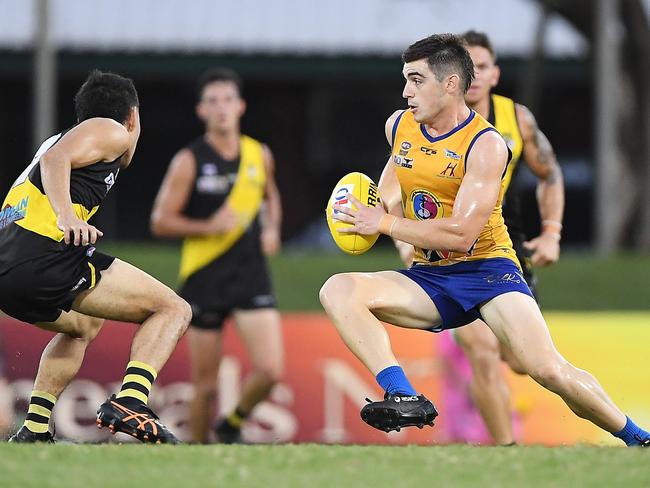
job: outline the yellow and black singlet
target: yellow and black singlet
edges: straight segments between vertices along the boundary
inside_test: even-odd
[[[47,139],[40,147],[32,161],[14,183],[6,197],[0,210],[0,274],[9,270],[17,265],[52,252],[63,252],[70,246],[65,245],[63,232],[57,227],[57,219],[42,184],[40,158],[50,148],[59,141],[66,131]],[[118,175],[122,156],[111,162],[98,162],[85,167],[71,170],[70,185],[71,200],[77,217],[86,221],[95,213],[115,182]]]
[[[240,138],[240,156],[234,160],[226,160],[214,150],[204,137],[198,138],[187,147],[193,153],[196,165],[196,180],[188,203],[183,213],[189,218],[204,219],[208,218],[227,201],[239,218],[239,225],[230,231],[220,234],[208,236],[195,236],[184,239],[181,256],[180,279],[184,281],[201,270],[213,265],[219,258],[227,256],[234,266],[240,266],[245,263],[237,262],[261,254],[260,238],[261,226],[258,218],[265,194],[266,176],[263,144],[243,134]]]
[[[492,94],[490,98],[489,115],[487,119],[502,135],[512,153],[512,158],[504,177],[505,191],[502,205],[503,217],[513,240],[525,240],[522,218],[520,189],[515,183],[519,168],[519,162],[523,149],[523,140],[516,115],[515,102],[511,99],[500,95]]]
[[[500,95],[492,94],[490,98],[490,112],[487,121],[494,126],[504,139],[512,154],[512,156],[504,177],[505,192],[507,192],[509,188],[518,166],[517,164],[521,156],[523,148],[523,140],[520,131],[516,115],[515,106],[515,102],[511,99]]]
[[[477,139],[487,131],[497,131],[492,125],[474,111],[470,111],[468,118],[448,133],[435,137],[430,135],[423,124],[416,122],[411,111],[404,111],[397,119],[392,130],[393,136],[392,159],[402,191],[402,201],[405,218],[420,220],[451,217],[454,203],[466,170],[466,161]],[[505,186],[505,180],[503,180],[500,193],[493,211],[475,243],[467,254],[445,250],[431,250],[416,248],[414,264],[447,265],[459,262],[501,257],[507,258],[518,264],[501,212],[501,202]]]

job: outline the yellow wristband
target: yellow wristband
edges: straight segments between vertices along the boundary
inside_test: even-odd
[[[392,234],[397,218],[396,216],[389,214],[384,214],[381,219],[378,226],[378,231],[381,233],[392,237]]]

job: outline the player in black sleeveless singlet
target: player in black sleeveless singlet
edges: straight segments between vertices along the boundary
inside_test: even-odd
[[[40,156],[58,143],[68,130],[50,138],[41,145],[33,161],[13,185],[4,203],[0,221],[0,308],[8,314],[20,320],[31,323],[56,321],[62,310],[69,311],[73,301],[81,292],[95,287],[101,278],[101,272],[111,265],[115,258],[98,252],[93,245],[69,246],[63,238],[63,232],[57,225],[56,216],[46,196],[41,177]],[[70,177],[70,194],[77,216],[84,221],[94,214],[117,178],[122,160],[122,156],[112,161],[98,163],[73,170]]]
[[[78,123],[69,130],[51,137],[41,145],[31,163],[17,179],[5,199],[0,215],[0,309],[16,318],[57,333],[43,352],[24,425],[9,441],[18,443],[55,442],[49,430],[50,417],[58,397],[79,370],[87,347],[101,329],[105,319],[139,323],[140,327],[132,340],[131,355],[120,391],[98,408],[97,426],[129,434],[143,442],[160,443],[176,443],[177,439],[148,407],[148,396],[157,375],[188,326],[191,315],[190,307],[170,289],[140,270],[96,250],[95,243],[104,234],[88,222],[116,181],[119,172],[130,165],[140,133],[138,96],[132,81],[115,74],[93,71],[74,97]]]
[[[158,236],[184,238],[180,265],[181,295],[192,305],[193,319],[188,335],[192,362],[192,375],[195,391],[190,407],[190,424],[193,440],[202,443],[210,441],[209,427],[217,389],[218,370],[221,357],[221,330],[226,317],[231,316],[251,358],[253,370],[242,386],[242,394],[235,409],[216,425],[214,431],[219,442],[232,443],[241,441],[241,427],[256,405],[265,399],[283,372],[283,349],[280,319],[272,289],[265,256],[276,253],[280,246],[280,229],[281,211],[279,195],[273,176],[273,157],[268,147],[240,132],[240,121],[245,109],[239,76],[229,70],[213,70],[200,79],[197,113],[206,126],[206,133],[174,156],[159,192],[152,214],[152,230]]]
[[[276,301],[272,291],[272,287],[266,259],[263,252],[261,238],[262,224],[258,213],[245,231],[225,252],[189,275],[183,282],[180,293],[193,307],[193,326],[206,329],[221,328],[225,319],[234,308],[250,310],[260,308],[275,307]],[[190,143],[187,148],[192,154],[196,163],[197,180],[183,214],[191,219],[207,219],[225,203],[236,181],[240,163],[239,157],[233,160],[225,159],[213,149],[203,136]]]

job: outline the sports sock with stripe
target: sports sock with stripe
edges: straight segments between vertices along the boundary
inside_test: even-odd
[[[23,425],[30,431],[34,433],[44,433],[48,432],[49,422],[53,409],[57,399],[55,396],[43,391],[34,390],[31,395],[28,411],[26,418]]]
[[[235,429],[240,429],[244,421],[248,415],[243,412],[238,406],[226,419],[226,421],[229,425],[231,427]]]
[[[418,395],[415,390],[405,375],[403,369],[399,366],[391,366],[382,370],[376,375],[376,379],[379,384],[388,394]]]
[[[150,391],[153,383],[157,376],[157,371],[152,367],[143,362],[135,361],[130,361],[127,366],[126,374],[124,378],[120,392],[115,397],[125,399],[134,399],[145,404],[147,404]]]

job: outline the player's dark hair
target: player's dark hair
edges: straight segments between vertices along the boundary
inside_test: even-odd
[[[461,35],[461,37],[464,42],[466,46],[474,47],[475,46],[484,48],[488,50],[494,60],[496,60],[496,54],[493,47],[491,42],[487,34],[473,30],[470,30]]]
[[[235,71],[225,68],[214,68],[202,74],[199,79],[197,85],[197,94],[199,101],[202,97],[204,88],[209,84],[215,82],[231,82],[236,86],[239,96],[243,97],[243,83],[241,78]]]
[[[128,119],[131,108],[139,106],[138,95],[132,80],[114,73],[93,70],[74,97],[75,109],[78,122],[97,117],[103,117],[112,119],[120,123],[124,123]]]
[[[469,88],[474,78],[474,66],[461,38],[452,34],[436,34],[420,40],[409,46],[402,55],[403,62],[408,63],[422,59],[426,59],[430,68],[438,81],[442,81],[445,76],[456,73],[460,78],[464,94]]]

